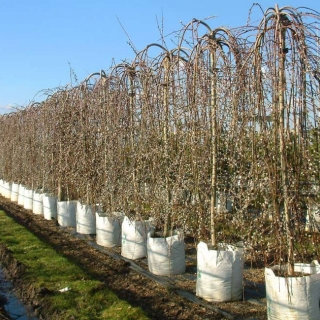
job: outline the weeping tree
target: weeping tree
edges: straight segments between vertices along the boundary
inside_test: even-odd
[[[30,153],[28,157],[30,167],[37,168],[32,170],[33,171],[32,178],[33,178],[32,185],[33,190],[43,190],[44,176],[44,132],[45,132],[43,115],[44,109],[42,103],[33,103],[28,109],[30,125],[30,129],[29,133],[30,137],[30,144],[29,151]]]
[[[149,158],[144,157],[140,159],[144,165],[151,165],[150,169],[151,173],[148,180],[147,184],[154,197],[149,204],[152,214],[160,220],[164,219],[164,235],[168,237],[171,226],[171,220],[172,210],[171,206],[172,200],[172,180],[174,173],[170,172],[172,156],[169,151],[170,137],[171,132],[170,127],[170,115],[172,106],[170,106],[171,80],[171,63],[172,57],[170,53],[164,46],[155,43],[149,45],[137,55],[136,60],[139,65],[147,72],[142,79],[143,99],[152,100],[150,105],[144,109],[144,116],[146,116],[149,128],[147,130],[151,133],[144,147],[146,147],[149,143],[154,146],[152,155],[147,147]],[[151,57],[152,49],[161,49],[160,54]],[[143,136],[139,136],[139,142],[142,142]],[[150,138],[154,139],[153,143]],[[151,88],[146,87],[151,85]]]
[[[24,152],[23,159],[24,163],[25,173],[24,183],[27,188],[33,190],[36,178],[36,170],[33,168],[37,168],[38,163],[37,162],[37,149],[36,142],[37,144],[36,129],[36,123],[37,119],[36,108],[31,103],[24,111],[24,121],[23,125],[24,129]]]
[[[70,120],[72,136],[76,135],[76,138],[71,146],[71,154],[74,159],[71,168],[73,185],[77,192],[78,199],[87,204],[94,205],[100,200],[100,189],[103,182],[102,178],[103,176],[102,168],[104,147],[102,143],[103,139],[101,132],[103,118],[101,98],[100,93],[103,89],[103,85],[106,74],[102,71],[99,73],[94,73],[88,76],[74,91],[74,95],[72,101],[72,107],[73,111]]]
[[[316,25],[303,21],[311,18],[319,19],[318,15],[314,12],[304,13],[290,7],[277,7],[267,9],[258,28],[256,37],[252,50],[252,76],[255,80],[255,86],[251,93],[254,97],[251,107],[255,122],[250,128],[253,137],[254,152],[266,159],[260,164],[259,173],[263,172],[266,182],[265,197],[270,199],[269,209],[272,210],[273,228],[277,235],[278,256],[277,261],[280,265],[283,260],[288,263],[288,274],[293,275],[295,254],[299,240],[299,229],[306,199],[305,195],[310,192],[310,180],[314,174],[310,152],[310,133],[313,128],[317,129],[316,94],[312,88],[314,84],[314,73],[319,65],[310,63],[315,57],[315,48],[319,42],[315,30]],[[259,179],[258,170],[254,178]]]
[[[20,144],[18,144],[20,136],[17,133],[15,136],[14,132],[18,125],[16,125],[18,116],[14,113],[6,115],[1,115],[0,119],[0,123],[2,131],[7,133],[2,135],[1,134],[0,142],[1,150],[3,150],[0,155],[1,163],[0,169],[1,171],[1,179],[8,181],[12,179],[14,175],[17,170],[14,161],[17,160],[15,151],[19,148]]]
[[[113,204],[110,206],[114,207],[116,205],[118,209],[127,213],[131,211],[139,211],[138,198],[138,171],[137,165],[138,153],[137,126],[135,96],[135,87],[136,77],[134,68],[127,62],[116,65],[111,71],[112,83],[109,83],[109,93],[113,98],[108,106],[111,118],[108,120],[108,126],[107,130],[112,133],[113,141],[109,141],[113,146],[113,150],[106,151],[113,157],[108,159],[110,166],[107,170],[108,174],[106,180],[109,190],[109,198]],[[117,165],[112,164],[115,160]]]
[[[77,121],[75,118],[77,114],[75,107],[74,109],[73,100],[76,92],[76,88],[61,88],[52,96],[52,105],[54,109],[55,117],[55,126],[54,128],[56,135],[55,147],[57,156],[56,157],[55,175],[57,183],[57,196],[59,201],[73,200],[77,198],[76,189],[72,187],[74,178],[72,175],[73,172],[72,167],[76,161],[76,157],[73,146],[75,145],[78,137],[77,125]]]
[[[58,140],[57,131],[55,130],[57,119],[57,115],[55,111],[55,92],[48,92],[45,100],[42,104],[42,112],[43,132],[42,130],[43,138],[43,143],[42,147],[43,151],[43,190],[44,192],[55,196],[58,188],[57,183],[57,179],[58,165],[57,167],[58,159],[58,147],[57,138]]]
[[[241,123],[237,118],[238,117],[240,96],[239,91],[242,75],[241,56],[243,52],[240,41],[237,38],[231,31],[225,28],[219,28],[212,30],[207,24],[202,21],[194,19],[191,23],[193,25],[202,25],[206,27],[208,31],[205,35],[200,38],[195,46],[191,55],[192,59],[192,67],[194,68],[192,81],[191,100],[199,113],[203,114],[204,128],[201,139],[204,143],[202,150],[202,169],[207,175],[205,178],[206,184],[202,184],[201,188],[205,187],[209,189],[209,193],[203,192],[208,198],[208,209],[210,213],[210,228],[211,242],[213,246],[217,245],[217,233],[216,223],[218,216],[218,204],[217,200],[219,192],[226,192],[231,189],[227,181],[230,177],[230,164],[233,162],[228,158],[232,155],[228,152],[232,144],[231,140],[233,130],[237,130]],[[210,161],[206,161],[209,157]]]

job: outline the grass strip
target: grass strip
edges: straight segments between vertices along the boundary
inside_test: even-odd
[[[13,253],[14,258],[25,265],[28,268],[22,278],[38,288],[46,288],[53,293],[45,296],[46,305],[49,306],[47,310],[48,314],[54,314],[58,311],[66,319],[148,319],[142,309],[132,306],[127,302],[118,298],[116,294],[110,290],[106,288],[102,282],[93,279],[75,264],[59,254],[51,247],[47,244],[43,242],[0,210],[0,242],[6,245]],[[64,288],[70,288],[70,290],[63,292],[58,291]]]

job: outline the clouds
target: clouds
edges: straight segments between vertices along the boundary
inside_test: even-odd
[[[9,104],[1,105],[0,103],[0,113],[1,115],[10,113],[14,111],[19,107],[13,104]]]

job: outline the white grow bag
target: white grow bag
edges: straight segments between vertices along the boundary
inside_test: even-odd
[[[43,197],[43,211],[44,217],[46,220],[57,219],[57,197],[53,196],[45,195]]]
[[[129,221],[131,220],[125,216],[122,223],[122,234],[121,239],[122,237],[121,255],[129,259],[135,260],[141,258],[146,257],[147,253],[146,243],[147,239],[147,235],[151,226],[152,220],[133,221]]]
[[[25,187],[21,184],[19,184],[18,199],[18,205],[19,205],[23,206],[24,204],[24,195]]]
[[[10,199],[11,199],[11,183],[7,182],[4,182],[4,194],[3,194],[5,198]]]
[[[19,189],[19,184],[15,183],[12,183],[11,192],[11,200],[12,202],[16,202],[18,201]]]
[[[57,201],[57,212],[58,222],[59,226],[76,228],[76,216],[77,202],[79,201],[74,200],[72,201]]]
[[[7,182],[1,179],[0,182],[0,192],[2,196],[5,196],[5,183]]]
[[[76,218],[76,231],[81,234],[96,234],[96,219],[94,211],[91,205],[84,205],[79,202],[77,203]]]
[[[23,207],[27,210],[32,210],[33,208],[33,190],[25,188],[24,191],[24,200]]]
[[[147,249],[148,263],[149,271],[154,274],[164,276],[170,276],[178,274],[182,274],[186,271],[185,254],[185,248],[183,232],[179,231],[176,231],[176,234],[172,236],[164,238],[158,238],[154,237],[154,228],[148,233],[147,244]]]
[[[226,248],[226,250],[210,250],[205,242],[200,242],[197,247],[197,270],[196,295],[210,302],[217,302],[238,301],[242,299],[243,290],[243,286],[242,282],[243,278],[243,254],[242,250],[232,250],[232,248]]]
[[[8,183],[4,180],[2,180],[1,189],[1,194],[4,198],[5,197],[6,191],[6,183]]]
[[[4,196],[3,195],[3,194],[4,190],[3,192],[4,183],[3,179],[0,179],[0,195]]]
[[[96,241],[99,245],[107,247],[121,246],[121,226],[124,216],[122,213],[118,213],[116,212],[112,215],[107,215],[104,213],[96,212]]]
[[[38,192],[34,192],[33,195],[33,213],[39,215],[43,214],[43,194]]]
[[[294,269],[297,272],[303,272],[311,275],[296,277],[279,277],[274,274],[274,270],[279,270],[279,265],[271,268],[265,268],[265,278],[266,288],[267,306],[268,320],[280,320],[284,319],[288,320],[293,319],[301,320],[314,319],[320,319],[320,266],[318,261],[314,261],[310,264],[295,264]]]

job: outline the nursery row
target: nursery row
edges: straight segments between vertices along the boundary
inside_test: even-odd
[[[13,202],[38,215],[43,215],[46,220],[56,219],[60,226],[74,228],[77,233],[96,235],[96,243],[105,247],[121,246],[121,256],[130,259],[135,260],[147,257],[149,271],[155,275],[168,276],[183,274],[186,270],[184,235],[182,230],[175,230],[173,235],[165,238],[156,234],[153,219],[132,221],[122,213],[116,212],[108,215],[98,206],[83,205],[78,201],[58,201],[57,197],[48,195],[28,189],[21,185],[13,184],[0,180],[0,194]],[[243,243],[239,243],[235,246],[220,243],[217,251],[209,247],[203,241],[197,245],[197,268],[196,291],[197,296],[211,302],[241,301],[243,294],[243,275],[245,254]],[[308,315],[310,319],[320,311],[314,307],[318,302],[318,295],[317,291],[320,265],[315,261],[310,264],[295,264],[295,271],[303,275],[301,277],[288,279],[276,276],[280,273],[278,267],[266,268],[265,272],[269,319],[280,319],[284,311],[284,306],[288,306],[289,312],[303,316]],[[288,301],[288,288],[294,292]],[[302,286],[307,288],[307,296],[301,291]]]
[[[78,201],[58,201],[56,197],[33,191],[17,184],[10,184],[0,180],[0,194],[23,207],[27,210],[31,210],[34,214],[43,215],[46,220],[56,219],[60,226],[74,228],[78,233],[96,235],[97,244],[107,247],[121,246],[121,255],[126,258],[135,260],[147,257],[149,271],[156,275],[169,276],[185,273],[186,269],[184,235],[182,230],[175,230],[173,235],[165,238],[156,234],[153,219],[132,221],[122,213],[105,214],[98,206],[83,205]],[[209,301],[237,301],[242,299],[243,247],[234,247],[235,251],[229,251],[224,248],[220,248],[218,260],[212,251],[209,255],[208,246],[202,242],[198,245],[198,261],[197,294]],[[219,262],[214,266],[209,263],[213,259]],[[218,270],[219,275],[214,271]]]
[[[205,21],[194,19],[178,32],[173,42],[177,46],[169,50],[164,38],[161,44],[153,43],[137,54],[133,61],[112,66],[108,72],[102,71],[91,75],[77,86],[46,91],[47,98],[40,103],[34,102],[23,109],[0,117],[0,178],[11,186],[24,185],[26,194],[35,190],[32,199],[37,198],[38,191],[57,198],[57,204],[76,199],[78,207],[86,211],[93,207],[94,214],[89,214],[83,219],[96,219],[95,214],[120,212],[132,222],[152,219],[156,231],[161,230],[164,238],[173,237],[179,238],[187,230],[200,242],[210,240],[214,249],[219,249],[219,243],[232,243],[242,240],[253,255],[267,266],[279,267],[282,275],[294,276],[297,259],[304,263],[319,257],[319,240],[315,234],[317,214],[319,210],[320,160],[319,122],[320,64],[319,13],[310,8],[276,7],[265,10],[259,24],[231,29],[223,27],[212,29]],[[312,234],[312,239],[305,236],[306,211],[308,214],[308,227]],[[197,284],[203,278],[206,283],[206,272],[198,272]],[[76,212],[75,218],[81,231],[83,223],[78,221]],[[157,242],[154,237],[149,237],[148,243]],[[211,251],[218,252],[217,261],[222,257],[221,251]],[[121,242],[133,242],[123,237]],[[290,301],[295,301],[296,297],[290,296]],[[174,231],[181,230],[180,236]]]

